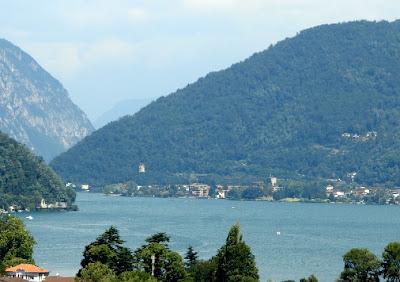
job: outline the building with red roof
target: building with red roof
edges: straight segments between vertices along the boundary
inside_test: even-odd
[[[10,267],[5,270],[6,274],[8,277],[12,277],[21,278],[27,281],[37,282],[41,282],[44,281],[49,274],[49,271],[45,269],[39,267],[35,265],[29,264],[19,264],[19,265],[12,267]]]

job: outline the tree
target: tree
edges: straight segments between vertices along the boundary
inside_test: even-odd
[[[392,282],[400,282],[400,242],[394,242],[390,243],[386,246],[382,255],[383,259],[382,264],[383,271],[383,276],[387,281]]]
[[[135,265],[136,269],[145,271],[147,273],[154,273],[154,277],[161,281],[170,282],[180,281],[186,277],[186,274],[182,257],[177,253],[170,250],[166,243],[169,242],[169,237],[164,233],[157,233],[146,239],[146,244],[139,248],[135,252]],[[153,262],[153,257],[154,259],[154,265]]]
[[[96,263],[89,263],[85,268],[81,269],[80,276],[75,280],[78,282],[115,282],[119,281],[115,275],[115,274],[112,269],[111,269],[106,265],[99,262],[94,262]]]
[[[300,279],[300,282],[318,282],[318,279],[313,275],[309,276],[308,278],[304,278]]]
[[[133,270],[133,266],[134,258],[132,253],[131,250],[125,247],[121,247],[116,251],[117,255],[116,260],[114,265],[116,270],[116,273],[121,273]]]
[[[83,254],[84,258],[82,259],[81,264],[82,268],[85,268],[88,264],[92,263],[99,262],[105,265],[114,271],[117,275],[123,272],[129,271],[133,270],[133,256],[130,250],[122,245],[125,242],[120,238],[118,230],[115,227],[111,226],[93,242],[87,246],[86,246]],[[81,274],[81,269],[78,273],[79,277]]]
[[[88,248],[85,252],[84,255],[84,259],[82,262],[82,267],[86,267],[89,263],[92,263],[99,262],[106,265],[110,267],[113,267],[117,255],[108,245],[104,244],[99,244],[101,245],[93,245]]]
[[[42,199],[45,199],[47,203],[66,202],[69,208],[75,199],[75,194],[74,190],[64,185],[59,176],[55,174],[53,170],[44,162],[42,158],[38,157],[25,146],[17,142],[5,134],[0,132],[0,209],[6,209],[12,205],[17,205],[19,209],[29,208],[34,209],[38,207]]]
[[[33,247],[35,243],[34,239],[25,228],[23,221],[15,217],[11,217],[4,215],[0,215],[0,273],[3,273],[6,267],[16,265],[20,263],[35,263],[32,256],[33,252]]]
[[[343,256],[344,265],[344,269],[340,276],[340,281],[347,282],[372,282],[379,281],[380,266],[380,262],[376,256],[367,249],[363,249],[353,248]]]
[[[217,255],[217,263],[218,263],[216,275],[217,280],[222,282],[257,281],[259,280],[258,271],[256,265],[254,256],[251,252],[250,248],[243,240],[239,224],[235,224],[230,230],[227,237],[225,245],[221,247]]]
[[[156,279],[149,274],[143,271],[128,271],[130,272],[125,272],[118,276],[119,280],[119,282],[157,282],[157,279]]]
[[[258,187],[252,187],[245,189],[241,194],[241,196],[243,199],[252,200],[262,197],[263,195],[264,194],[262,189]]]
[[[196,282],[212,282],[216,281],[217,262],[215,258],[212,259],[203,261],[203,260],[199,261],[189,269],[189,273],[192,280]]]
[[[150,244],[151,243],[155,243],[162,244],[166,246],[167,246],[170,240],[170,238],[167,234],[163,232],[159,232],[159,233],[154,234],[147,238],[146,239],[145,241]]]
[[[187,268],[191,268],[192,267],[197,263],[198,257],[198,253],[194,251],[192,246],[189,246],[186,254],[185,259],[186,260],[185,265]]]

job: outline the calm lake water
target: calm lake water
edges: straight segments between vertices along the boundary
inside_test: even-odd
[[[400,206],[375,206],[319,204],[296,204],[257,202],[242,202],[219,200],[173,199],[109,197],[99,194],[78,193],[77,200],[79,212],[50,212],[32,213],[34,220],[24,220],[37,242],[34,255],[37,264],[51,270],[51,274],[72,275],[78,270],[84,246],[91,242],[110,225],[115,225],[119,230],[128,247],[134,249],[140,246],[146,237],[157,232],[167,232],[171,237],[170,248],[184,254],[188,245],[192,245],[202,258],[210,258],[224,242],[229,227],[239,220],[245,240],[251,247],[256,258],[262,281],[269,279],[280,281],[287,279],[299,279],[314,273],[321,281],[334,281],[343,267],[342,255],[352,247],[367,247],[379,256],[385,245],[391,241],[400,240]],[[19,214],[22,218],[28,214]]]

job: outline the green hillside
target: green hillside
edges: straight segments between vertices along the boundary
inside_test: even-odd
[[[70,207],[75,198],[75,192],[64,186],[60,178],[55,174],[53,170],[46,165],[43,160],[33,154],[23,145],[15,141],[4,134],[0,132],[0,209],[6,209],[11,205],[16,205],[21,208],[36,208],[44,198],[47,204],[58,202],[66,202]]]
[[[125,117],[100,129],[52,161],[51,165],[66,181],[85,182],[97,185],[133,180],[147,183],[180,182],[191,179],[252,181],[273,174],[283,178],[346,178],[349,173],[356,172],[356,182],[367,184],[400,185],[400,22],[369,22],[363,21],[321,26],[303,31],[293,38],[287,39],[225,70],[212,73],[166,97],[160,98],[134,115]],[[146,166],[146,173],[138,176],[137,167],[142,161]]]

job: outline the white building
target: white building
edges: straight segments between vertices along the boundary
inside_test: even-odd
[[[329,184],[328,186],[327,184],[326,190],[327,195],[328,194],[333,193],[334,189],[333,185]]]
[[[189,186],[189,188],[193,196],[201,198],[206,198],[209,196],[210,186],[205,184],[194,183]]]
[[[88,184],[82,184],[81,187],[82,190],[85,191],[89,191],[90,187]]]
[[[276,187],[278,185],[277,180],[278,182],[277,177],[271,176],[270,178],[270,182],[272,186],[272,187]]]
[[[141,163],[140,165],[139,163],[138,172],[141,173],[145,173],[146,170],[145,165],[146,164]]]
[[[345,195],[346,194],[342,191],[335,191],[333,194],[335,198],[343,198]]]
[[[19,264],[19,265],[12,267],[7,268],[6,270],[6,274],[8,277],[12,277],[21,278],[28,281],[36,282],[40,282],[44,281],[49,274],[49,270],[43,269],[37,266],[29,264]]]

